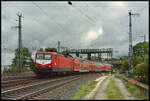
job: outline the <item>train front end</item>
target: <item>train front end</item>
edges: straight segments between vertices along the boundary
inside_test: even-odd
[[[35,71],[36,75],[41,77],[44,76],[51,74],[52,66],[52,56],[51,52],[37,52],[35,55],[35,68],[34,73]]]

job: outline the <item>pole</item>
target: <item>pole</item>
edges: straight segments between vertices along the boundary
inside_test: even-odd
[[[60,41],[58,41],[58,54],[60,51]]]
[[[134,67],[132,66],[133,60],[133,54],[132,41],[132,21],[131,16],[134,15],[140,15],[136,13],[137,14],[132,14],[130,10],[129,15],[129,60],[130,68]]]
[[[111,48],[111,63],[112,65],[113,57],[113,48]]]
[[[17,13],[19,14],[16,15],[20,18],[19,19],[18,22],[19,20],[18,25],[18,65],[21,73],[22,67],[22,41],[21,37],[22,39],[21,30],[22,26],[21,25],[21,20],[22,14]]]
[[[132,50],[132,29],[131,16],[131,12],[129,12],[129,57],[130,69],[132,67],[131,64],[132,66],[132,61],[131,56],[132,58],[132,52],[131,54]]]

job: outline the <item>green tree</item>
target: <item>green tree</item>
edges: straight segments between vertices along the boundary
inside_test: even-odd
[[[45,52],[57,52],[57,49],[55,48],[51,48],[47,47],[49,48],[45,48]]]
[[[144,60],[145,63],[149,64],[149,55],[145,55]]]
[[[67,55],[67,51],[62,51],[61,54],[65,56]]]
[[[37,51],[42,52],[44,52],[44,50],[45,49],[41,48]]]
[[[13,73],[20,72],[18,71],[16,66],[14,66],[10,68],[10,72]]]
[[[8,71],[9,70],[5,67],[4,66],[3,73],[7,73]]]
[[[148,64],[144,63],[141,63],[137,65],[134,71],[136,76],[138,77],[136,78],[140,81],[147,82],[145,81],[149,80],[149,68]]]
[[[134,56],[139,56],[143,57],[143,55],[149,54],[149,49],[148,51],[149,47],[149,43],[147,42],[139,42],[141,43],[137,43],[137,44],[133,46],[133,50]]]
[[[143,62],[143,60],[141,56],[135,56],[134,61],[133,59],[133,64],[134,68],[137,64],[139,64]]]
[[[134,74],[136,79],[145,83],[147,83],[148,80],[149,82],[149,53],[148,49],[149,51],[149,46],[148,42],[141,42],[139,43],[134,46],[133,47],[134,57],[133,64],[134,68],[132,68],[132,70]]]
[[[28,48],[24,47],[22,49],[22,58],[21,59],[22,63],[22,67],[26,67],[25,66],[27,63],[27,59],[32,59],[31,56],[31,54],[33,53],[29,52]],[[19,58],[18,53],[18,49],[16,49],[15,52],[15,57],[13,58],[12,65],[12,69],[11,67],[9,71],[13,72],[16,71],[18,72],[22,70],[24,68],[19,68],[21,67],[17,68],[16,70],[16,67],[18,67],[18,63]]]
[[[122,65],[121,72],[128,70],[129,70],[129,62],[127,58],[123,58],[122,61]]]

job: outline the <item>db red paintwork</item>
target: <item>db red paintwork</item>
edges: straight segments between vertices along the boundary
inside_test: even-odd
[[[53,52],[37,52],[35,55],[35,73],[38,74],[42,73],[43,75],[47,73],[58,72],[75,72],[73,71],[82,72],[89,72],[93,71],[91,72],[98,71],[110,71],[112,70],[112,66],[107,64],[96,65],[95,63],[90,61],[90,62],[83,61],[85,62],[83,62],[79,59],[75,58],[71,58],[65,57],[57,53]]]

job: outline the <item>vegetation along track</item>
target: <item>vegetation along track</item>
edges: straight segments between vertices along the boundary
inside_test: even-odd
[[[32,96],[37,96],[39,94],[44,93],[50,90],[60,87],[65,84],[66,84],[75,80],[77,80],[82,76],[80,75],[74,75],[76,76],[71,76],[60,78],[55,79],[51,80],[45,81],[38,83],[30,85],[17,88],[3,91],[1,93],[1,98],[4,100],[10,100],[8,99],[12,100],[27,99],[34,97]]]

